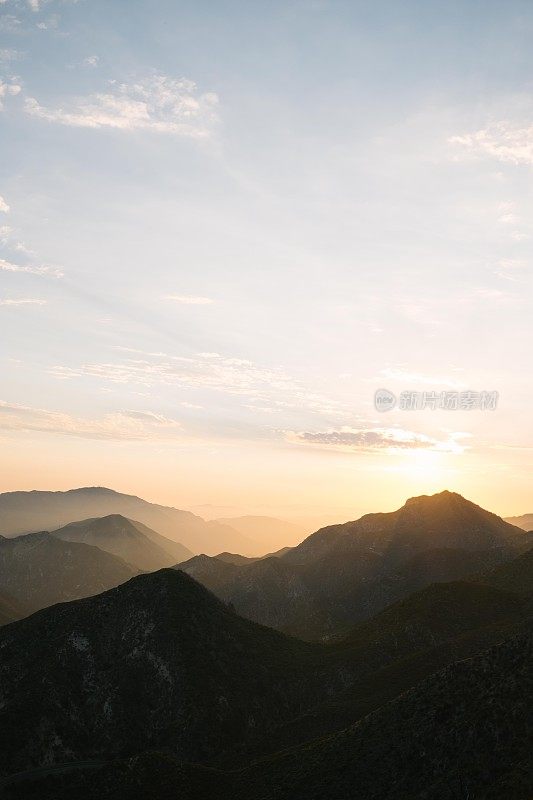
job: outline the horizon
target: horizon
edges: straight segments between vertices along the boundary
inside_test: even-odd
[[[503,516],[523,515],[532,507],[531,372],[528,368],[533,327],[527,304],[532,291],[533,115],[531,87],[533,18],[521,0],[476,9],[459,2],[347,3],[342,0],[293,0],[287,3],[184,4],[163,0],[156,15],[147,0],[130,2],[127,21],[117,3],[7,0],[0,4],[0,141],[5,158],[0,169],[0,302],[2,390],[0,397],[1,492],[101,484],[180,508],[228,508],[230,516],[251,513],[292,519],[358,515],[448,486]]]
[[[171,507],[177,510],[190,512],[206,520],[220,520],[245,517],[269,518],[298,525],[304,528],[310,524],[312,520],[320,520],[321,516],[325,519],[331,517],[331,520],[321,522],[326,526],[332,524],[357,520],[366,514],[377,512],[382,513],[390,513],[401,508],[413,499],[428,498],[448,494],[456,495],[469,502],[495,514],[503,519],[525,516],[532,513],[527,511],[512,513],[502,513],[488,506],[484,506],[471,497],[467,497],[455,490],[446,488],[434,492],[417,494],[405,497],[403,501],[393,507],[382,507],[363,510],[362,512],[342,518],[342,510],[332,511],[328,514],[316,515],[309,514],[301,515],[288,513],[276,515],[251,511],[239,511],[235,508],[225,507],[220,508],[207,504],[190,508],[171,505],[133,492],[121,491],[108,486],[99,485],[70,487],[65,489],[25,489],[11,490],[0,494],[34,493],[47,492],[58,494],[72,493],[86,491],[102,491],[119,494],[140,499],[152,504]],[[210,508],[214,510],[210,513],[201,513],[202,508]],[[117,512],[111,512],[108,516],[125,516]],[[228,514],[217,513],[226,508]],[[316,530],[322,526],[317,524]],[[237,513],[228,513],[233,511]]]

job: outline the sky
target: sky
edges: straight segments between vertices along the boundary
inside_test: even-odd
[[[533,11],[530,2],[366,2],[331,0],[149,2],[145,0],[0,0],[0,491],[103,485],[211,516],[258,512],[293,519],[348,519],[373,510],[392,510],[414,495],[452,489],[504,516],[533,511],[532,341],[533,167]],[[401,408],[402,392],[452,393],[459,408]],[[496,408],[466,408],[465,392],[498,392]],[[395,408],[377,412],[373,397],[378,388],[395,394]]]

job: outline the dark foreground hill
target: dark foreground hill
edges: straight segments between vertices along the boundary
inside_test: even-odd
[[[0,709],[0,735],[3,741],[1,770],[4,774],[52,762],[135,754],[142,749],[165,747],[182,759],[207,759],[254,734],[255,729],[266,732],[345,683],[347,671],[322,663],[322,648],[291,639],[238,617],[199,584],[180,571],[164,570],[138,577],[117,588],[95,597],[49,608],[26,619],[0,629],[0,684],[3,688]]]
[[[181,759],[233,765],[345,727],[458,658],[464,659],[513,634],[527,618],[529,599],[488,585],[440,584],[427,588],[354,629],[347,639],[333,645],[307,644],[242,619],[191,578],[178,570],[164,570],[138,577],[102,595],[52,607],[0,629],[0,735],[4,743],[0,763],[4,775],[55,763],[128,757],[149,749],[164,750]]]
[[[95,546],[118,557],[142,570],[151,571],[170,566],[192,556],[191,552],[181,544],[170,540],[142,524],[126,518],[118,514],[75,522],[52,532],[55,537],[65,541],[80,542]]]
[[[533,691],[533,636],[528,631],[474,657],[451,665],[343,731],[259,761],[243,770],[223,771],[182,763],[170,756],[152,752],[128,760],[46,778],[30,783],[19,783],[6,790],[10,800],[66,800],[73,797],[82,800],[98,797],[104,800],[166,800],[181,798],[191,800],[322,800],[451,800],[530,800],[533,792],[531,698]]]
[[[9,536],[44,530],[54,530],[76,521],[117,514],[142,523],[167,538],[182,544],[192,552],[203,552],[214,554],[225,550],[253,554],[254,546],[245,536],[226,525],[215,522],[208,522],[189,512],[148,502],[138,497],[124,494],[102,487],[87,487],[63,492],[32,491],[12,492],[0,494],[0,535]],[[256,554],[261,555],[261,547]]]
[[[336,637],[347,632],[354,623],[371,617],[390,604],[434,582],[461,580],[493,568],[520,552],[524,543],[524,532],[454,493],[444,492],[430,497],[411,498],[400,510],[386,514],[369,514],[357,521],[329,527],[315,533],[280,557],[247,563],[222,564],[220,560],[203,556],[179,565],[233,606],[238,613],[250,619],[307,640]]]
[[[138,573],[138,569],[119,558],[96,547],[81,543],[59,540],[45,531],[9,539],[0,537],[0,591],[7,593],[29,613],[56,603],[91,596],[123,583]]]

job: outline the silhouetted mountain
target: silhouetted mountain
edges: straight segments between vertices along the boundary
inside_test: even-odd
[[[2,764],[3,774],[57,761],[129,755],[150,747],[164,747],[185,759],[196,760],[212,756],[260,729],[265,732],[334,689],[335,683],[345,684],[345,674],[333,666],[326,674],[320,646],[303,643],[239,618],[203,587],[178,570],[163,570],[134,578],[122,586],[95,597],[49,608],[0,630],[2,704],[0,708],[0,734],[4,740]]]
[[[96,797],[107,800],[166,800],[179,797],[189,800],[247,800],[251,797],[267,800],[347,800],[360,797],[366,800],[456,800],[473,797],[477,800],[530,800],[532,784],[530,741],[530,699],[532,692],[533,636],[527,631],[473,657],[461,660],[420,681],[418,685],[343,730],[256,761],[244,769],[227,771],[183,763],[181,756],[153,752],[103,765],[87,764],[74,773],[63,769],[57,774],[5,788],[8,800],[86,800]],[[440,627],[442,622],[431,613],[431,601],[418,598],[413,608],[395,609],[389,631],[402,630],[414,615]],[[486,621],[475,611],[476,601],[472,595],[467,601],[475,622]],[[20,629],[21,622],[7,630]],[[490,595],[492,603],[498,593]]]
[[[118,557],[142,570],[151,571],[170,566],[179,561],[190,558],[193,554],[182,545],[164,537],[144,525],[116,514],[75,522],[52,532],[55,537],[67,541],[81,542],[95,546]]]
[[[64,492],[13,492],[0,494],[0,534],[11,536],[47,529],[54,530],[76,521],[117,514],[142,523],[163,536],[183,545],[192,552],[206,552],[212,554],[224,550],[248,553],[254,546],[243,535],[227,526],[214,522],[207,522],[189,512],[150,503],[138,497],[122,494],[103,487],[88,487]]]
[[[137,569],[119,558],[96,547],[77,542],[61,541],[47,532],[40,532],[10,539],[0,538],[0,591],[8,593],[30,613],[55,603],[72,600],[96,594],[126,581],[138,573]]]
[[[275,518],[266,516],[244,515],[246,516],[217,518],[216,522],[229,526],[238,531],[244,536],[255,542],[259,549],[263,552],[281,549],[286,546],[293,546],[302,541],[309,531],[299,525]]]
[[[342,552],[364,549],[370,549],[381,554],[386,561],[396,565],[421,551],[441,549],[457,549],[471,551],[495,550],[510,555],[519,547],[522,534],[519,529],[453,492],[444,491],[438,494],[411,498],[396,512],[367,514],[356,521],[328,527],[314,533],[284,557],[292,563],[306,563],[335,551]]]
[[[435,582],[461,580],[494,567],[520,550],[525,534],[456,494],[445,492],[431,497],[413,498],[395,513],[366,515],[358,521],[321,530],[276,559],[234,564],[231,571],[205,557],[201,562],[191,561],[179,566],[231,604],[242,616],[308,640],[338,636],[349,631],[355,622],[369,618],[391,603]]]
[[[533,531],[533,514],[529,513],[524,515],[505,518],[505,521],[526,531]]]
[[[533,636],[525,633],[473,658],[453,664],[343,732],[263,761],[235,776],[230,791],[213,792],[212,797],[257,797],[281,800],[343,800],[359,797],[369,800],[451,800],[457,798],[527,800],[531,797],[530,700],[533,690]]]
[[[378,708],[450,663],[471,657],[518,632],[532,615],[528,599],[492,587],[463,582],[434,584],[390,606],[374,618],[355,627],[347,637],[323,650],[340,663],[343,659],[356,674],[356,679],[348,682],[344,691],[340,691],[281,726],[265,740],[255,744],[250,756],[256,757],[324,736],[345,727]]]

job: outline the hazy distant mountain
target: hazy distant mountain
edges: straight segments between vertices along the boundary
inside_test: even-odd
[[[98,547],[117,556],[142,570],[151,571],[170,566],[177,562],[191,557],[192,553],[182,545],[164,537],[142,524],[116,514],[102,517],[75,522],[52,532],[55,537],[66,541],[81,542]]]
[[[309,530],[290,522],[266,516],[259,516],[247,515],[236,517],[219,518],[215,521],[221,524],[228,525],[256,543],[264,552],[277,550],[287,546],[294,546],[304,539]]]
[[[258,560],[258,557],[249,557],[227,552],[216,554],[215,558],[220,561],[231,564],[237,565],[239,566],[252,563]]]
[[[526,531],[533,531],[533,513],[518,516],[505,518],[505,521],[522,529]]]
[[[103,487],[88,487],[62,492],[45,492],[37,491],[0,493],[0,535],[14,536],[24,533],[45,530],[53,530],[76,521],[117,514],[144,524],[163,536],[183,545],[192,552],[204,552],[212,554],[225,550],[254,555],[254,544],[241,534],[227,526],[214,522],[207,522],[189,512],[150,503],[138,497],[119,493]]]
[[[252,563],[259,560],[271,557],[276,557],[280,558],[293,548],[290,547],[284,547],[274,552],[262,556],[252,557],[248,557],[237,554],[225,552],[216,555],[215,557],[219,560],[238,565],[243,565]]]
[[[306,639],[334,636],[347,631],[356,621],[371,617],[389,604],[436,581],[459,580],[494,567],[519,552],[525,533],[456,494],[444,492],[430,497],[413,498],[395,513],[367,515],[356,521],[318,531],[277,559],[238,565],[231,571],[205,559],[194,567],[194,577],[208,586],[245,617]],[[191,570],[187,563],[179,566],[186,571]]]
[[[0,591],[8,593],[29,612],[57,603],[94,595],[122,583],[138,573],[136,568],[117,557],[98,548],[81,543],[59,540],[45,531],[9,539],[0,538]]]

